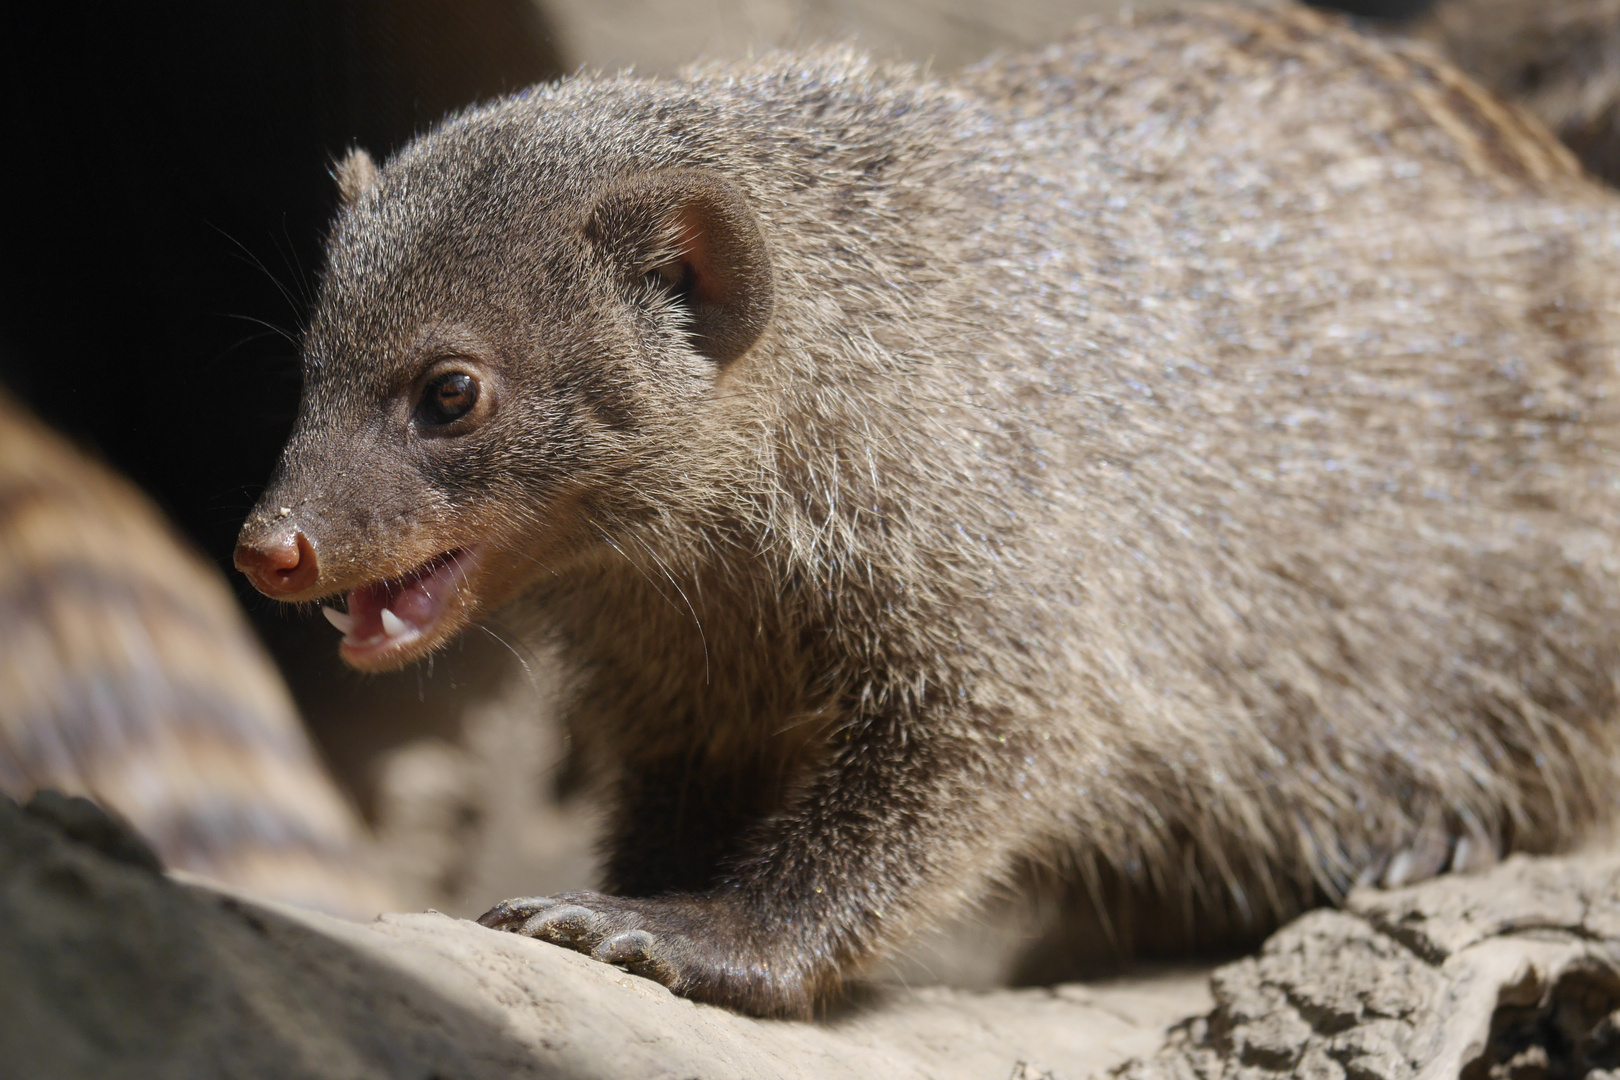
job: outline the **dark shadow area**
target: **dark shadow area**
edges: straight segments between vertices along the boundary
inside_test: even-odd
[[[1308,5],[1323,11],[1338,12],[1359,18],[1389,21],[1400,21],[1424,15],[1433,8],[1436,0],[1313,0]]]
[[[1484,1052],[1460,1072],[1461,1080],[1578,1080],[1620,1069],[1620,979],[1611,967],[1595,964],[1566,972],[1545,995],[1529,1003],[1503,1003],[1493,1015],[1488,1043]]]
[[[71,814],[27,811],[0,797],[0,1043],[0,1059],[9,1080],[55,1080],[66,1077],[371,1076],[407,1079],[542,1076],[532,1052],[489,1020],[456,1005],[414,977],[265,909],[171,882],[122,852],[115,822],[94,822],[94,805],[75,799]]]
[[[173,0],[156,4],[30,5],[0,33],[0,103],[7,137],[0,230],[0,378],[50,423],[94,450],[143,487],[211,558],[226,568],[238,524],[269,473],[297,406],[298,379],[294,341],[315,283],[323,229],[336,200],[330,163],[352,144],[386,154],[453,109],[559,74],[561,64],[538,6],[526,0],[289,0],[215,4]],[[330,672],[301,662],[305,630],[229,575],[288,675],[318,738],[328,732]],[[400,694],[415,694],[416,676],[406,672]]]

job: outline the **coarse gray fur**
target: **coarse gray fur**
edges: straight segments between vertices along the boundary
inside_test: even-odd
[[[799,1014],[896,942],[1039,863],[1101,895],[1115,884],[1239,936],[1368,876],[1401,880],[1513,851],[1564,848],[1611,808],[1616,782],[1620,604],[1616,383],[1620,209],[1543,130],[1432,59],[1371,42],[1313,13],[1207,9],[1091,24],[1070,41],[942,81],[838,51],[701,67],[679,80],[580,76],[456,116],[388,161],[338,217],[306,353],[305,405],[276,479],[242,534],[246,547],[309,540],[320,581],[285,598],[304,601],[406,573],[443,551],[483,542],[492,553],[462,586],[453,619],[401,663],[498,606],[542,619],[582,673],[572,726],[613,778],[607,892],[504,904],[485,919],[624,963],[692,996],[764,1014]],[[711,312],[667,284],[682,241],[649,195],[690,183],[736,197],[707,238],[738,273]],[[426,368],[463,363],[484,380],[492,411],[453,437],[425,437],[409,418]],[[741,355],[724,355],[694,326],[757,294],[771,299]]]

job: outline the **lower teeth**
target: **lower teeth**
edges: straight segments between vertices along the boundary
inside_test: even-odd
[[[381,621],[385,634],[390,637],[399,637],[406,633],[408,628],[406,623],[396,615],[389,608],[383,608],[381,612]]]

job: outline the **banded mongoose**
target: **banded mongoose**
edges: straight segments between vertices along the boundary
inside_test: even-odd
[[[581,75],[454,116],[380,166],[356,151],[337,170],[344,195],[303,351],[303,406],[276,474],[243,528],[235,562],[269,595],[295,603],[347,597],[328,612],[350,665],[376,671],[423,658],[486,613],[510,608],[544,623],[581,674],[571,727],[613,772],[604,891],[502,902],[482,920],[627,966],[693,998],[758,1014],[801,1016],[900,940],[1039,862],[1086,884],[1118,879],[1240,933],[1368,880],[1390,884],[1569,844],[1612,809],[1620,760],[1620,410],[1620,207],[1543,128],[1423,52],[1377,43],[1312,12],[1210,8],[1089,23],[1068,41],[942,80],[838,50],[697,67],[678,80]]]
[[[169,864],[266,897],[355,917],[371,917],[388,903],[386,886],[365,867],[361,822],[323,769],[277,672],[247,625],[220,573],[186,548],[142,494],[26,414],[20,403],[0,392],[0,704],[0,793],[23,799],[43,788],[89,796],[127,818]]]

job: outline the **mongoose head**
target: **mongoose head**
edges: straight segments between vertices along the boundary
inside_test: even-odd
[[[767,328],[774,289],[765,236],[739,183],[672,138],[666,147],[625,123],[619,141],[579,119],[549,131],[543,102],[515,100],[452,121],[379,168],[362,152],[352,153],[336,170],[345,203],[334,226],[317,305],[303,343],[304,388],[298,418],[273,479],[241,531],[234,562],[266,596],[296,603],[346,597],[347,611],[327,610],[344,635],[340,655],[357,669],[383,670],[417,659],[540,580],[567,572],[628,521],[656,516],[669,464],[689,456],[723,398],[716,388]]]

